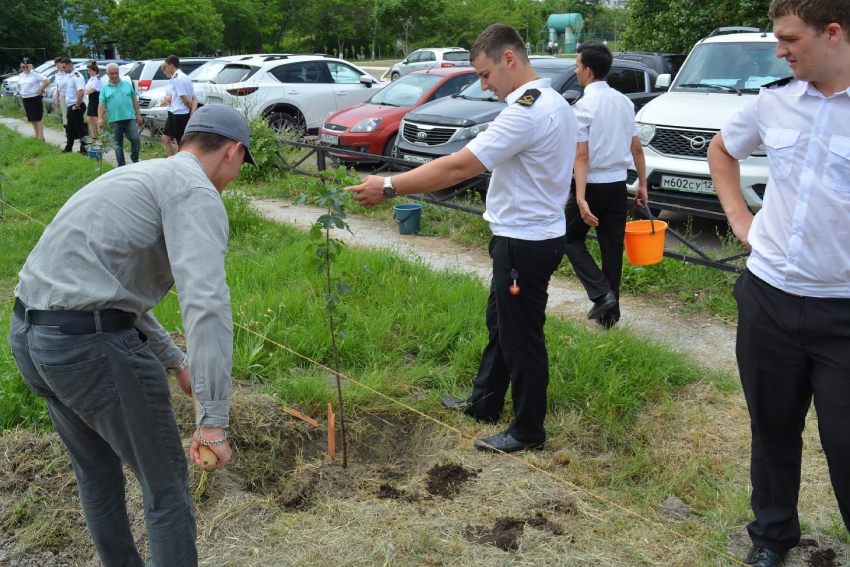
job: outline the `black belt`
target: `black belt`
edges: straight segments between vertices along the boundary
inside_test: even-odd
[[[58,326],[61,333],[74,335],[81,334],[92,334],[97,333],[97,321],[98,315],[100,320],[100,332],[116,332],[132,329],[135,324],[135,317],[130,313],[115,309],[110,309],[95,311],[26,310],[26,306],[16,297],[14,308],[14,313],[24,322],[35,325]]]

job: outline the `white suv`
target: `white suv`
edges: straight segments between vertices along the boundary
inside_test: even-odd
[[[135,64],[126,75],[132,83],[135,90],[141,93],[157,87],[166,86],[169,80],[161,68],[164,59],[154,59],[138,61]],[[180,57],[181,71],[187,75],[191,73],[199,67],[212,59],[208,57]]]
[[[775,57],[777,40],[772,33],[764,33],[752,28],[720,28],[696,44],[667,92],[648,103],[636,115],[638,133],[644,148],[650,201],[699,216],[725,219],[712,182],[707,161],[707,151],[712,138],[736,113],[756,96],[763,85],[793,75],[787,61]],[[741,190],[751,211],[758,211],[761,207],[769,171],[765,148],[761,145],[751,156],[741,162]],[[629,171],[629,189],[633,194],[637,187],[637,176],[633,168]],[[660,75],[656,83],[660,89],[670,86],[670,75]]]
[[[401,77],[413,71],[424,70],[434,67],[441,67],[470,66],[469,51],[458,47],[451,47],[447,48],[428,48],[415,51],[402,61],[393,65],[389,72],[391,80],[394,81]]]
[[[281,55],[257,57],[228,64],[217,76],[204,86],[206,104],[223,103],[239,110],[249,117],[263,116],[268,118],[270,124],[277,129],[287,126],[299,126],[311,130],[317,130],[331,113],[363,102],[388,83],[379,81],[362,69],[341,59],[318,55]]]

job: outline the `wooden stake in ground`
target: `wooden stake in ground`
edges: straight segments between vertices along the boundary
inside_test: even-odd
[[[335,415],[333,411],[333,406],[329,402],[328,407],[328,440],[327,444],[328,448],[328,456],[331,461],[335,460]]]

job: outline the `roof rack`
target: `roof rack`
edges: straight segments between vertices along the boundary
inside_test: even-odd
[[[714,30],[710,33],[708,37],[713,37],[722,33],[735,32],[743,32],[760,33],[763,31],[759,28],[738,26],[731,26],[729,27],[721,27]]]

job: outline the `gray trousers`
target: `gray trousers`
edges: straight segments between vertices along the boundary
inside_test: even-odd
[[[125,480],[122,464],[127,463],[142,486],[145,516],[150,544],[150,567],[170,567],[197,566],[196,525],[186,458],[170,400],[170,388],[162,365],[150,350],[146,337],[135,329],[120,332],[77,335],[62,334],[56,326],[29,325],[13,314],[9,340],[12,352],[25,383],[35,394],[44,398],[53,424],[69,451],[88,528],[104,567],[141,567],[145,565],[134,543],[125,503]]]

